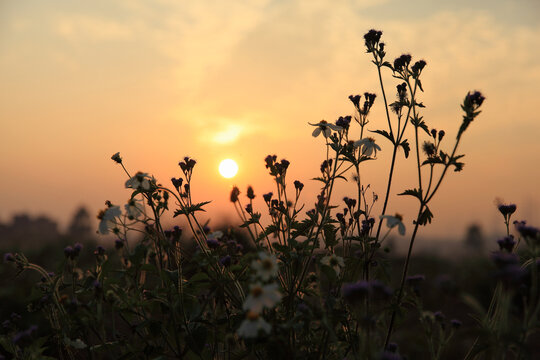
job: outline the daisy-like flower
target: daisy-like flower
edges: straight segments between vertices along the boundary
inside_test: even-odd
[[[125,203],[125,208],[127,216],[132,219],[136,219],[140,217],[140,216],[144,214],[144,207],[143,202],[142,200],[130,199],[126,205]]]
[[[246,316],[246,319],[242,323],[236,333],[241,337],[246,338],[257,338],[261,329],[264,333],[269,334],[271,330],[271,325],[266,322],[259,314],[251,311],[249,311]]]
[[[338,131],[344,130],[343,129],[343,128],[334,124],[329,123],[324,120],[322,120],[318,123],[314,124],[308,123],[311,125],[316,127],[312,134],[313,138],[318,136],[322,133],[325,138],[328,138],[331,134],[331,130]]]
[[[275,283],[264,285],[256,283],[251,285],[249,294],[245,300],[243,305],[243,309],[252,312],[259,314],[265,308],[271,309],[279,302],[281,298],[281,294],[278,289],[278,285]]]
[[[345,266],[343,258],[338,256],[334,254],[331,254],[321,259],[321,263],[330,267],[333,268],[337,275],[341,274],[340,273],[341,268]]]
[[[254,260],[251,266],[256,272],[256,276],[262,280],[267,281],[271,279],[271,278],[275,278],[278,274],[278,266],[276,257],[273,255],[269,255],[264,252],[259,252],[259,260]]]
[[[376,152],[381,150],[380,146],[379,146],[375,143],[375,139],[370,137],[367,137],[360,140],[354,142],[354,146],[357,147],[362,147],[361,152],[361,154],[368,157],[372,155],[376,156]]]
[[[398,214],[393,215],[395,216],[390,215],[386,215],[380,216],[381,220],[386,218],[387,220],[387,224],[388,228],[393,228],[396,226],[398,227],[398,231],[401,236],[405,235],[405,226],[402,221],[403,219],[402,215]]]
[[[126,181],[125,186],[127,188],[131,188],[141,190],[149,190],[151,186],[151,182],[154,180],[147,173],[137,172],[134,176]]]
[[[121,211],[119,206],[112,206],[104,210],[100,211],[98,215],[98,219],[100,220],[99,227],[99,232],[104,235],[108,233],[112,229],[117,225],[114,221],[114,218],[121,215]]]

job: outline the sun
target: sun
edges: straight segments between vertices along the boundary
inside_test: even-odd
[[[238,170],[238,166],[236,162],[234,160],[230,159],[226,159],[222,161],[221,162],[219,166],[219,172],[223,177],[227,178],[231,178],[235,176],[237,174]]]

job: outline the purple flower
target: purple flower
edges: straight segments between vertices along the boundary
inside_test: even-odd
[[[370,292],[370,284],[365,281],[358,281],[360,282],[344,284],[342,287],[342,295],[345,300],[350,303],[353,304],[360,302],[368,296]]]
[[[219,260],[219,262],[222,266],[227,267],[231,265],[231,256],[227,255],[223,257]]]
[[[513,235],[510,235],[498,240],[497,241],[498,245],[499,245],[501,251],[504,250],[506,250],[511,253],[516,243],[514,240],[514,239]]]
[[[15,260],[15,258],[13,254],[11,253],[5,253],[4,256],[4,262],[14,262]]]
[[[218,248],[219,247],[219,243],[218,240],[212,238],[208,238],[206,242],[209,248],[214,249]]]
[[[295,180],[294,183],[295,189],[300,192],[304,188],[304,184],[301,182],[297,180]]]
[[[531,226],[527,226],[524,221],[520,223],[517,223],[516,228],[520,235],[525,238],[536,239],[540,233],[540,229]]]
[[[74,244],[73,249],[75,256],[77,256],[83,248],[83,245],[82,244],[78,242],[79,243],[75,243],[75,246]]]
[[[516,211],[517,207],[515,204],[502,204],[498,206],[498,209],[505,217],[512,214]]]
[[[74,251],[72,247],[70,246],[66,246],[64,249],[64,254],[66,258],[70,257],[69,258],[73,257]]]

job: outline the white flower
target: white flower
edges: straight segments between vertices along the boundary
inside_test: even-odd
[[[375,139],[374,139],[370,137],[367,137],[360,140],[354,142],[354,146],[357,147],[362,147],[361,154],[365,156],[371,156],[374,152],[374,156],[376,156],[376,154],[377,150],[381,152],[381,148],[375,143]]]
[[[126,188],[130,188],[142,190],[148,190],[150,189],[151,181],[153,181],[153,178],[152,178],[146,173],[139,172],[136,174],[131,178],[126,181],[125,186]]]
[[[98,219],[100,220],[99,227],[99,232],[102,234],[107,234],[111,228],[112,230],[117,224],[113,221],[115,217],[121,216],[121,209],[117,206],[112,206],[103,211],[98,214]]]
[[[216,231],[207,235],[207,239],[213,239],[218,240],[223,236],[223,232],[221,231]]]
[[[272,278],[276,277],[278,274],[278,266],[276,257],[273,255],[269,255],[264,252],[259,252],[259,256],[260,260],[256,260],[252,262],[252,267],[256,272],[256,276],[263,280],[263,281],[267,281]]]
[[[340,273],[340,269],[345,266],[343,258],[340,257],[334,254],[325,257],[321,259],[321,263],[328,266],[333,268],[337,275],[341,274]]]
[[[393,228],[398,225],[398,231],[401,236],[405,235],[405,226],[402,221],[403,217],[399,214],[395,214],[394,216],[388,215],[384,215],[380,217],[381,220],[385,218],[387,219],[387,225],[389,228]]]
[[[331,130],[338,131],[344,130],[341,127],[334,124],[329,123],[324,120],[322,120],[318,123],[314,124],[308,123],[309,124],[318,127],[313,131],[312,135],[313,137],[317,137],[321,132],[325,138],[329,137],[331,134]]]
[[[243,309],[260,314],[264,308],[272,309],[281,299],[281,294],[278,289],[278,285],[274,283],[262,286],[259,282],[250,286],[250,292],[245,300],[243,305]]]
[[[140,217],[140,216],[144,214],[144,207],[143,202],[142,200],[130,199],[126,205],[125,203],[125,207],[126,213],[129,218],[136,219]]]
[[[271,330],[271,325],[267,323],[264,319],[261,318],[259,314],[251,311],[247,313],[246,319],[242,323],[237,331],[239,336],[245,338],[255,338],[259,335],[260,329],[267,334],[269,334]]]

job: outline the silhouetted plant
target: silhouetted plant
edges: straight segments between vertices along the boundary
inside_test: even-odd
[[[78,260],[87,250],[77,243],[64,249],[64,261],[54,274],[31,262],[22,254],[6,254],[4,260],[22,271],[32,269],[42,276],[28,309],[42,311],[50,323],[50,337],[33,338],[36,328],[20,329],[10,319],[0,340],[3,349],[18,358],[46,358],[47,351],[61,358],[227,358],[312,358],[399,359],[400,322],[412,314],[423,335],[427,357],[440,360],[462,322],[424,308],[421,289],[425,275],[408,275],[411,256],[420,226],[428,225],[434,216],[429,206],[451,168],[459,173],[464,165],[457,150],[466,129],[479,114],[485,97],[477,91],[467,93],[461,106],[464,114],[455,139],[445,151],[446,132],[430,128],[422,116],[423,102],[418,98],[423,89],[421,77],[427,63],[405,54],[388,63],[381,31],[371,30],[364,36],[366,48],[377,68],[387,129],[369,129],[371,111],[378,97],[373,92],[349,96],[355,114],[338,117],[335,122],[310,123],[314,128],[312,135],[324,142],[326,153],[315,180],[322,186],[313,202],[302,202],[304,183],[287,178],[290,162],[270,154],[263,160],[276,188],[263,195],[264,209],[257,209],[253,200],[258,196],[251,185],[246,189],[246,204],[239,188],[234,186],[229,197],[249,237],[243,239],[235,229],[212,230],[196,216],[210,202],[194,199],[192,178],[197,162],[188,156],[179,162],[180,176],[172,178],[170,189],[145,172],[130,173],[118,152],[111,157],[127,174],[125,186],[133,192],[123,208],[108,201],[98,216],[100,234],[112,233],[116,238],[113,247],[98,246],[93,252],[94,265],[83,270]],[[498,283],[489,309],[484,311],[470,295],[465,300],[481,313],[479,326],[483,330],[465,357],[486,356],[493,358],[512,353],[516,359],[527,357],[524,346],[538,325],[539,298],[538,275],[539,230],[517,222],[518,241],[510,234],[510,220],[516,205],[500,205],[508,235],[498,242],[501,250],[493,255]],[[419,202],[411,223],[399,214],[387,215],[399,151],[408,159],[412,143],[418,185],[396,195],[413,197]],[[367,183],[362,172],[364,162],[377,160],[377,153],[385,150],[373,136],[390,143],[392,152],[381,210],[376,205],[379,198],[372,190],[376,186]],[[389,258],[383,250],[387,236],[394,229],[404,236],[412,225],[407,255],[399,279],[389,278]],[[332,198],[339,183],[352,177],[356,186],[355,194],[337,201]],[[388,102],[382,73],[387,70],[397,82],[394,102]],[[188,231],[179,227],[164,228],[163,217],[172,207],[174,217],[183,217]],[[524,253],[515,254],[519,244]]]

